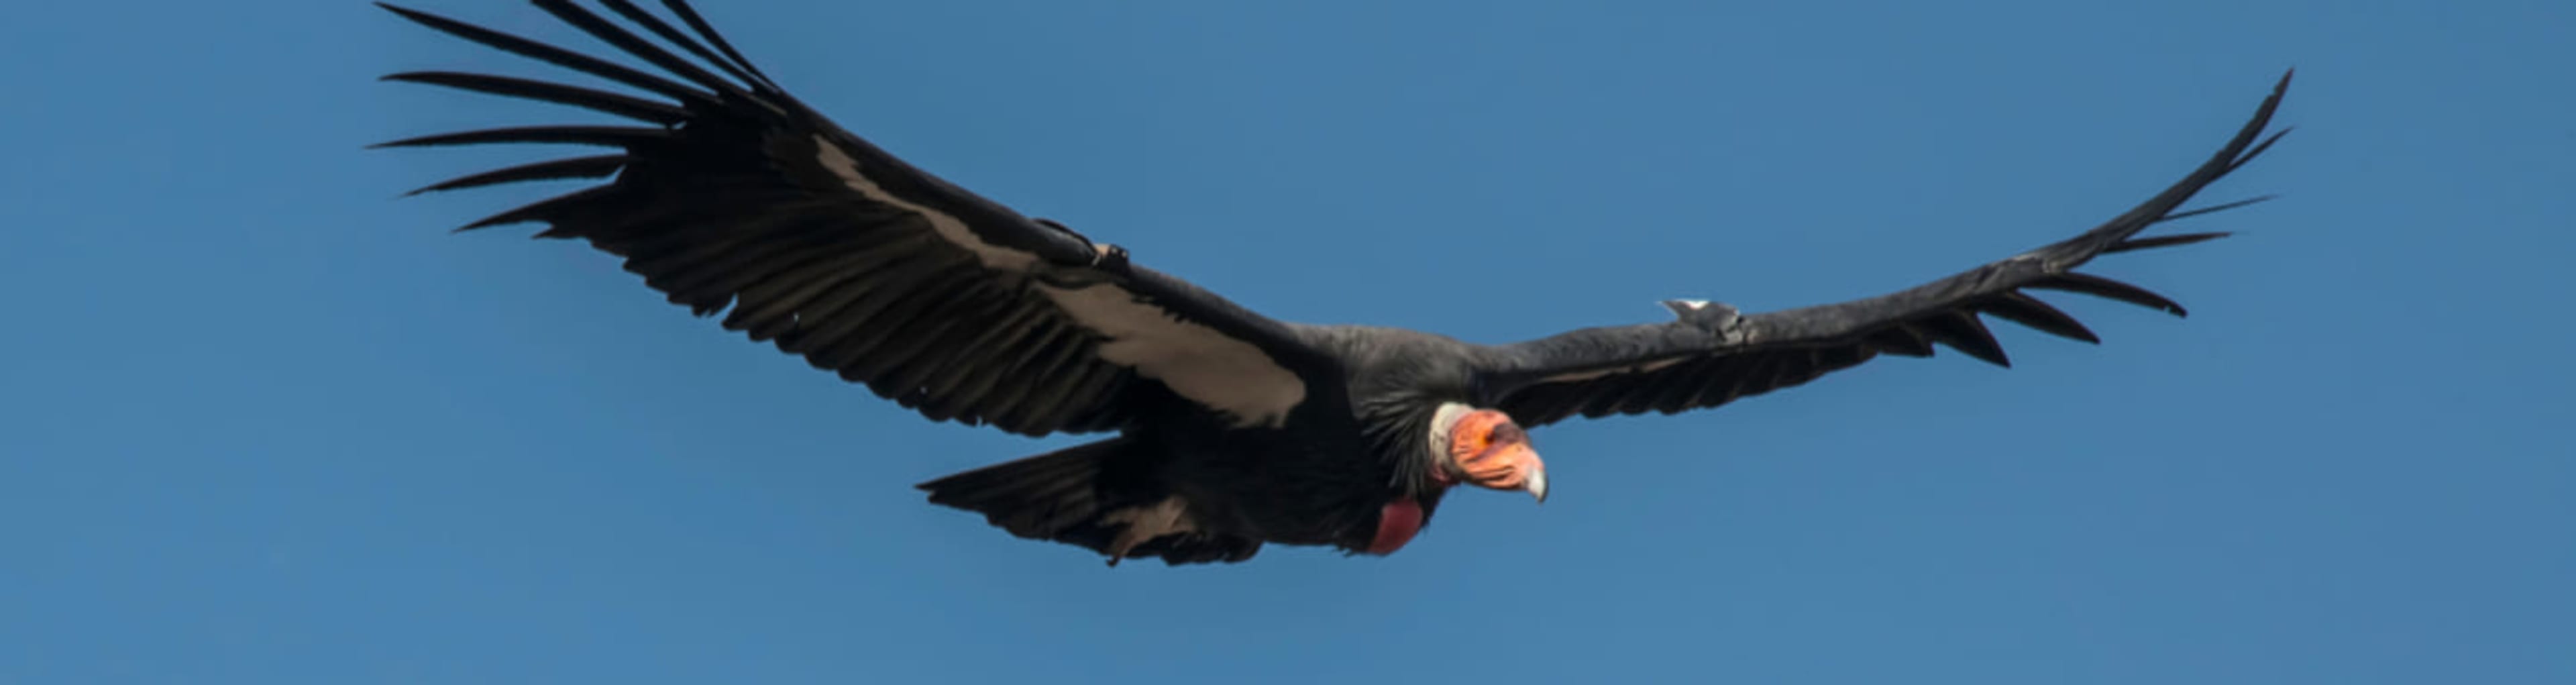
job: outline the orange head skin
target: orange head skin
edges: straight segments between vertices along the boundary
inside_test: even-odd
[[[1547,494],[1545,467],[1525,432],[1503,412],[1481,408],[1465,414],[1449,429],[1448,462],[1440,475],[1464,483],[1497,490],[1527,491],[1542,504]]]
[[[1524,431],[1505,414],[1494,410],[1473,410],[1460,415],[1446,429],[1446,451],[1429,475],[1441,488],[1462,482],[1491,489],[1527,491],[1543,504],[1547,491],[1544,466]],[[1419,500],[1411,496],[1397,497],[1382,508],[1374,537],[1365,550],[1368,554],[1388,555],[1402,548],[1417,534],[1428,517]],[[1446,421],[1447,408],[1440,420]]]

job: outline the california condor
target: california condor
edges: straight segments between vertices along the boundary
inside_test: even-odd
[[[1171,564],[1246,561],[1266,543],[1336,547],[1354,553],[1389,555],[1415,537],[1453,485],[1548,495],[1548,476],[1527,431],[1569,418],[1693,410],[1800,384],[1887,354],[1925,358],[1938,344],[2001,366],[2008,359],[1979,317],[1986,314],[2070,339],[2099,342],[2081,322],[2031,296],[2033,290],[2069,291],[2185,314],[2179,304],[2137,286],[2073,271],[2099,255],[2201,242],[2225,233],[2135,237],[2152,224],[2259,202],[2180,210],[2193,195],[2259,155],[2287,131],[2262,136],[2290,80],[2286,73],[2247,123],[2208,161],[2153,198],[2083,234],[1906,290],[1838,304],[1747,315],[1721,302],[1666,300],[1674,321],[1577,330],[1519,343],[1486,346],[1413,330],[1276,321],[1135,261],[1131,253],[953,186],[848,132],[782,90],[680,0],[662,0],[679,26],[626,0],[600,3],[668,48],[568,0],[536,0],[537,7],[665,72],[665,77],[423,12],[383,5],[400,16],[451,35],[630,86],[655,98],[496,75],[434,71],[391,74],[388,79],[575,106],[633,120],[633,125],[516,127],[434,135],[381,144],[395,147],[503,143],[573,143],[617,150],[466,175],[421,189],[432,192],[556,178],[613,178],[607,183],[503,212],[458,230],[542,221],[541,237],[588,240],[676,302],[929,417],[1030,435],[1101,433],[1105,439],[922,483],[930,502],[972,511],[1019,537],[1079,545],[1109,559],[1158,557]]]

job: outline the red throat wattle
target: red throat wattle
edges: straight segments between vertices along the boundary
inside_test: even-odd
[[[1411,497],[1399,497],[1382,507],[1376,533],[1366,551],[1374,555],[1388,555],[1404,547],[1419,531],[1424,521],[1424,513],[1419,503]]]

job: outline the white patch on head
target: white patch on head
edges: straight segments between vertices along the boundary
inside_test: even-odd
[[[1170,496],[1152,505],[1122,509],[1102,516],[1104,522],[1124,524],[1120,532],[1111,543],[1109,553],[1113,559],[1123,557],[1136,546],[1165,535],[1197,532],[1194,522],[1186,519],[1186,503],[1177,496]]]
[[[1663,369],[1685,361],[1688,357],[1677,357],[1631,366],[1560,374],[1542,378],[1537,382],[1544,383],[1575,382],[1622,374],[1647,373]]]
[[[1230,416],[1237,427],[1284,426],[1290,411],[1305,399],[1305,383],[1256,346],[1197,323],[1178,320],[1159,307],[1137,301],[1132,294],[1113,285],[1103,284],[1069,290],[1043,284],[1037,287],[1080,324],[1109,338],[1098,345],[1100,358],[1135,369],[1139,375],[1158,380],[1183,397]]]
[[[1429,432],[1429,444],[1436,463],[1448,464],[1452,429],[1468,414],[1476,410],[1472,407],[1456,402],[1444,402],[1436,409]]]
[[[1097,346],[1100,359],[1134,369],[1139,375],[1160,381],[1185,398],[1228,416],[1237,427],[1284,427],[1291,411],[1305,399],[1307,390],[1303,381],[1258,347],[1201,324],[1181,321],[1162,308],[1138,301],[1134,294],[1109,283],[1068,289],[1041,284],[1036,287],[1076,324],[1107,338]],[[1030,272],[1040,263],[1036,254],[986,243],[958,218],[894,196],[861,173],[856,162],[827,138],[816,136],[821,162],[853,190],[870,199],[921,215],[941,239],[971,252],[985,268],[1014,273]]]

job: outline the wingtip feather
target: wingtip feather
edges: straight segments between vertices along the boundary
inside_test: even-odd
[[[2207,232],[2199,233],[2149,237],[2126,240],[2104,249],[2102,254],[2113,254],[2131,251],[2188,245],[2232,236],[2233,232]]]
[[[2008,354],[1975,313],[1968,311],[1956,311],[1923,319],[1919,328],[1936,342],[1983,361],[2005,368],[2012,367]]]
[[[700,87],[723,95],[748,98],[738,85],[709,72],[596,14],[568,0],[534,0],[533,4],[579,30],[620,49],[630,55]]]
[[[392,11],[434,30],[491,48],[614,81],[686,102],[715,104],[710,93],[595,57],[524,37],[425,12],[389,7]],[[537,5],[585,31],[594,29],[574,16],[597,18],[576,7],[560,7],[562,0],[537,0]],[[613,43],[619,42],[607,36],[599,36]],[[638,54],[649,60],[652,54]]]
[[[499,96],[562,104],[669,126],[692,118],[685,108],[621,94],[537,80],[472,73],[440,71],[419,71],[390,74],[380,77],[379,81],[393,81],[431,85]]]
[[[2178,317],[2186,317],[2189,313],[2182,305],[2168,298],[2137,286],[2106,278],[2080,273],[2063,273],[2044,280],[2031,283],[2023,287],[2080,293],[2128,303],[2162,311]]]
[[[774,92],[783,90],[754,64],[731,45],[709,22],[684,0],[662,0],[663,6],[670,10],[708,43],[758,79],[764,85]]]
[[[614,174],[633,160],[630,156],[622,154],[567,158],[526,164],[468,175],[425,186],[407,193],[406,197],[426,193],[530,181],[582,178],[601,178]]]
[[[2087,343],[2100,344],[2102,339],[2073,316],[2029,295],[2017,292],[2009,292],[1979,304],[1976,308],[1983,312],[2051,335]]]

